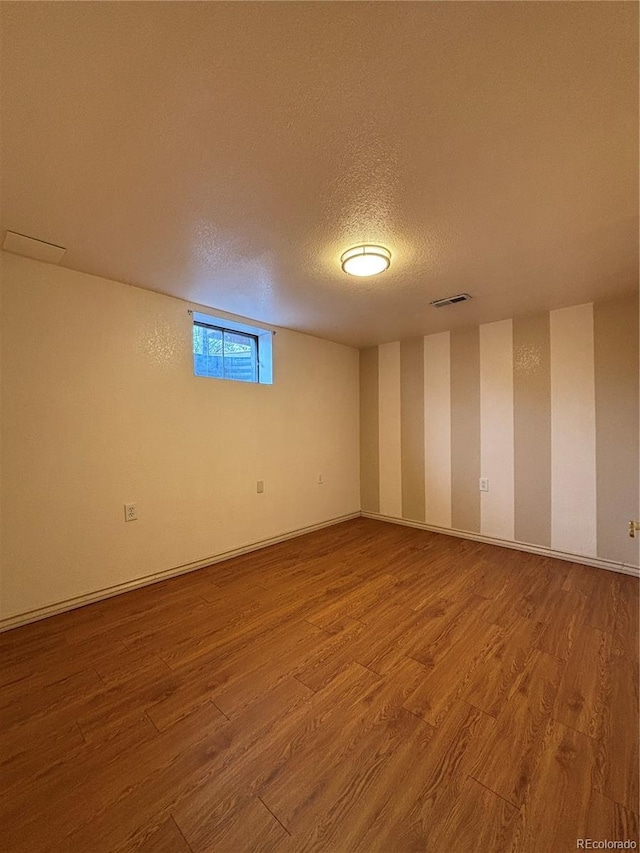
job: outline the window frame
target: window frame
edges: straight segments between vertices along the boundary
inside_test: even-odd
[[[245,385],[273,385],[273,338],[275,331],[239,322],[218,316],[210,315],[190,310],[191,322],[191,346],[194,376],[198,378],[216,379],[226,381],[240,382]],[[256,379],[250,381],[227,376],[216,377],[196,372],[196,353],[194,347],[193,329],[197,326],[212,329],[222,333],[223,348],[222,361],[224,374],[224,333],[241,335],[255,340],[255,367]]]
[[[247,332],[226,328],[222,326],[206,323],[199,320],[193,320],[193,327],[199,327],[205,329],[212,329],[222,333],[222,353],[221,355],[223,376],[209,376],[205,374],[195,374],[207,378],[225,379],[231,381],[240,381],[249,384],[260,384],[259,336]],[[255,379],[249,380],[238,379],[232,376],[225,375],[225,334],[240,335],[244,337],[252,339],[255,343]]]

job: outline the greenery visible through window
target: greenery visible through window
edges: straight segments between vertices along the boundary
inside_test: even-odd
[[[233,380],[250,383],[272,384],[272,333],[268,330],[253,327],[219,318],[197,313],[193,319],[193,344],[194,372],[196,376]]]

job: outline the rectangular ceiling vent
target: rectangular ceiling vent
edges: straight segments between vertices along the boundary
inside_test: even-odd
[[[462,293],[449,297],[435,300],[430,303],[433,306],[437,308],[470,300],[471,296],[467,293]]]
[[[25,235],[7,230],[2,247],[5,251],[42,261],[54,264],[58,264],[62,259],[66,252],[66,248]]]

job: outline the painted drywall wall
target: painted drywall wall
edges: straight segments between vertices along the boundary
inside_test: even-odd
[[[631,295],[606,302],[574,306],[523,319],[508,320],[362,350],[361,357],[361,434],[368,438],[361,455],[363,468],[361,501],[363,510],[412,521],[638,567],[639,542],[628,537],[628,520],[638,517],[638,295]],[[489,478],[489,491],[479,492],[479,477]]]
[[[2,562],[0,619],[14,616],[359,511],[359,462],[358,351],[288,330],[278,330],[274,340],[274,385],[264,386],[195,377],[192,369],[190,305],[178,299],[4,253],[0,260],[2,296]],[[124,524],[123,503],[136,502],[139,520]],[[265,494],[256,494],[256,480],[265,480]]]

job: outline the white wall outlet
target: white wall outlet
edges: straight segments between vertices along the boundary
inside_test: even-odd
[[[479,481],[479,490],[483,492],[488,492],[489,490],[489,483],[488,478],[480,478]]]
[[[137,508],[135,503],[124,504],[125,522],[137,520]]]
[[[319,485],[323,485],[324,483],[323,474],[321,473],[319,473],[317,479],[317,484]]]
[[[264,493],[264,481],[262,480],[258,480],[257,483],[257,488],[256,490],[258,494],[260,494]]]

